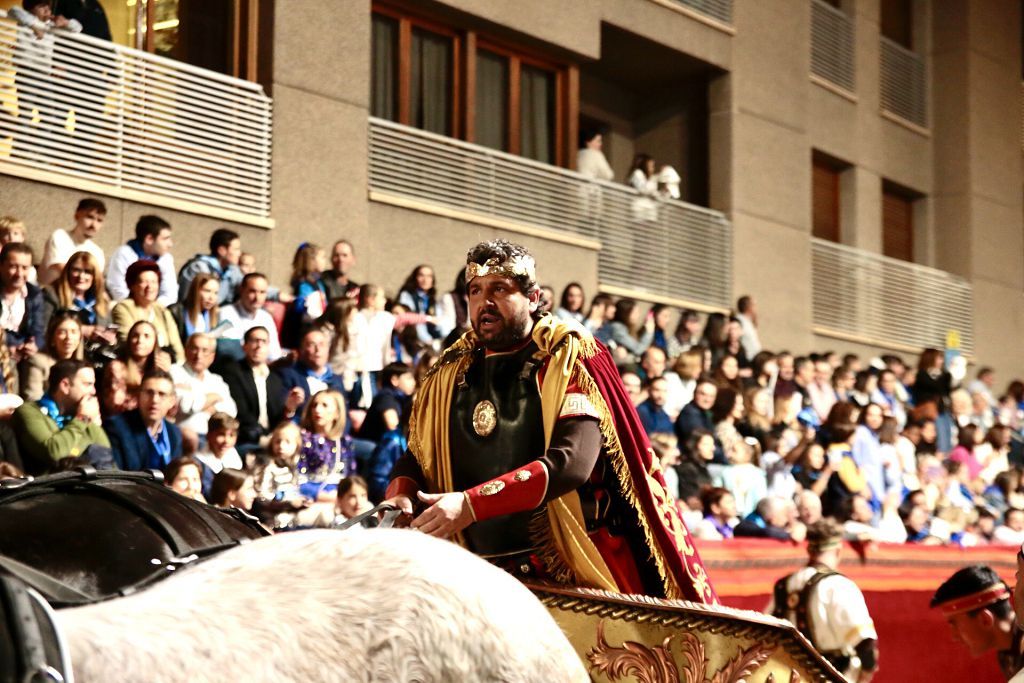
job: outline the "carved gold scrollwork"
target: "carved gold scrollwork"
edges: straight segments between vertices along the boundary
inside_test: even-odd
[[[586,654],[592,668],[605,675],[613,682],[629,677],[642,683],[738,683],[747,679],[769,659],[774,648],[757,643],[741,651],[722,668],[708,678],[708,662],[703,641],[692,633],[673,634],[664,639],[661,645],[652,647],[633,641],[624,641],[620,647],[611,646],[604,636],[604,620],[598,622],[596,632],[597,644]],[[682,678],[671,650],[671,641],[679,635],[680,652],[686,663]],[[794,670],[790,679],[791,683],[796,683],[801,679]]]

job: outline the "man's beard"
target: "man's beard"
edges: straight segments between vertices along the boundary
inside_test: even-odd
[[[479,312],[473,323],[473,329],[477,336],[480,345],[489,350],[503,350],[514,346],[526,339],[530,331],[531,319],[529,309],[524,309],[516,313],[513,317],[504,317],[495,309],[487,309]],[[481,333],[479,327],[479,318],[483,313],[488,313],[501,319],[500,329],[485,338]]]

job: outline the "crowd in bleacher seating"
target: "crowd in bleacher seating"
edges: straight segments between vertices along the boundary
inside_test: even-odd
[[[107,260],[94,241],[107,213],[102,201],[85,197],[75,209],[73,227],[50,234],[40,263],[25,242],[26,227],[14,217],[0,217],[0,319],[5,343],[0,346],[0,462],[36,475],[84,464],[133,470],[160,469],[168,485],[190,497],[247,508],[275,528],[334,525],[381,499],[394,463],[405,450],[408,409],[419,382],[443,349],[469,328],[463,274],[448,292],[438,288],[433,268],[419,264],[397,288],[351,281],[356,255],[350,242],[341,239],[328,250],[314,244],[297,245],[289,288],[274,289],[236,232],[221,228],[210,235],[209,252],[176,260],[170,223],[156,215],[139,218],[134,237]],[[578,322],[609,346],[673,494],[697,537],[710,540],[746,535],[801,541],[806,526],[825,515],[838,519],[851,540],[969,545],[1024,542],[1024,382],[1016,380],[998,394],[993,370],[982,367],[968,383],[961,362],[947,368],[944,353],[928,348],[912,369],[897,355],[865,360],[828,351],[800,356],[766,350],[759,336],[756,302],[744,295],[730,314],[676,309],[659,303],[645,313],[637,301],[598,294],[589,304],[580,283],[569,283],[559,297],[548,288],[543,305],[557,316]]]

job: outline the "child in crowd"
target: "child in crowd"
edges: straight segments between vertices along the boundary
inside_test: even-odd
[[[164,469],[164,484],[183,496],[205,503],[206,501],[202,493],[201,468],[200,463],[190,456],[182,456],[171,461]]]
[[[316,393],[307,404],[302,416],[300,457],[297,465],[301,492],[307,498],[314,501],[332,503],[336,500],[337,484],[342,478],[355,474],[356,464],[351,438],[345,432],[347,416],[344,398],[339,392],[328,389]]]
[[[243,275],[245,275],[256,272],[256,259],[254,254],[247,252],[243,252],[240,256],[238,266]]]
[[[208,427],[206,449],[196,453],[195,457],[203,466],[202,478],[203,482],[203,492],[207,499],[212,499],[212,489],[214,476],[226,468],[239,470],[244,469],[244,465],[235,447],[238,435],[239,421],[227,413],[217,412],[210,417]]]
[[[298,425],[290,421],[285,421],[278,425],[270,435],[268,446],[269,456],[257,463],[254,469],[254,480],[258,497],[260,502],[259,508],[262,521],[273,529],[286,529],[303,522],[299,518],[303,509],[309,507],[309,501],[300,493],[297,467],[301,440],[301,433]]]
[[[21,243],[25,242],[26,236],[26,231],[24,223],[16,217],[10,216],[2,216],[0,219],[0,247],[4,246],[9,243]],[[33,284],[37,284],[38,280],[38,274],[34,265],[30,267],[28,281]]]
[[[253,476],[247,472],[238,469],[226,468],[216,474],[213,479],[209,500],[210,504],[220,507],[234,507],[246,512],[250,512],[256,497]]]
[[[335,512],[334,525],[338,526],[373,507],[368,498],[368,488],[367,483],[361,476],[354,475],[341,480],[338,485]],[[371,528],[377,526],[378,522],[374,516],[364,520],[359,524],[359,528]]]

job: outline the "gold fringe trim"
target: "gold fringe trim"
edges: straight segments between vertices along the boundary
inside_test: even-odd
[[[535,554],[544,566],[549,577],[557,583],[565,585],[579,585],[580,581],[578,577],[558,550],[554,542],[547,505],[539,507],[532,515],[528,527],[528,531],[535,545]]]

